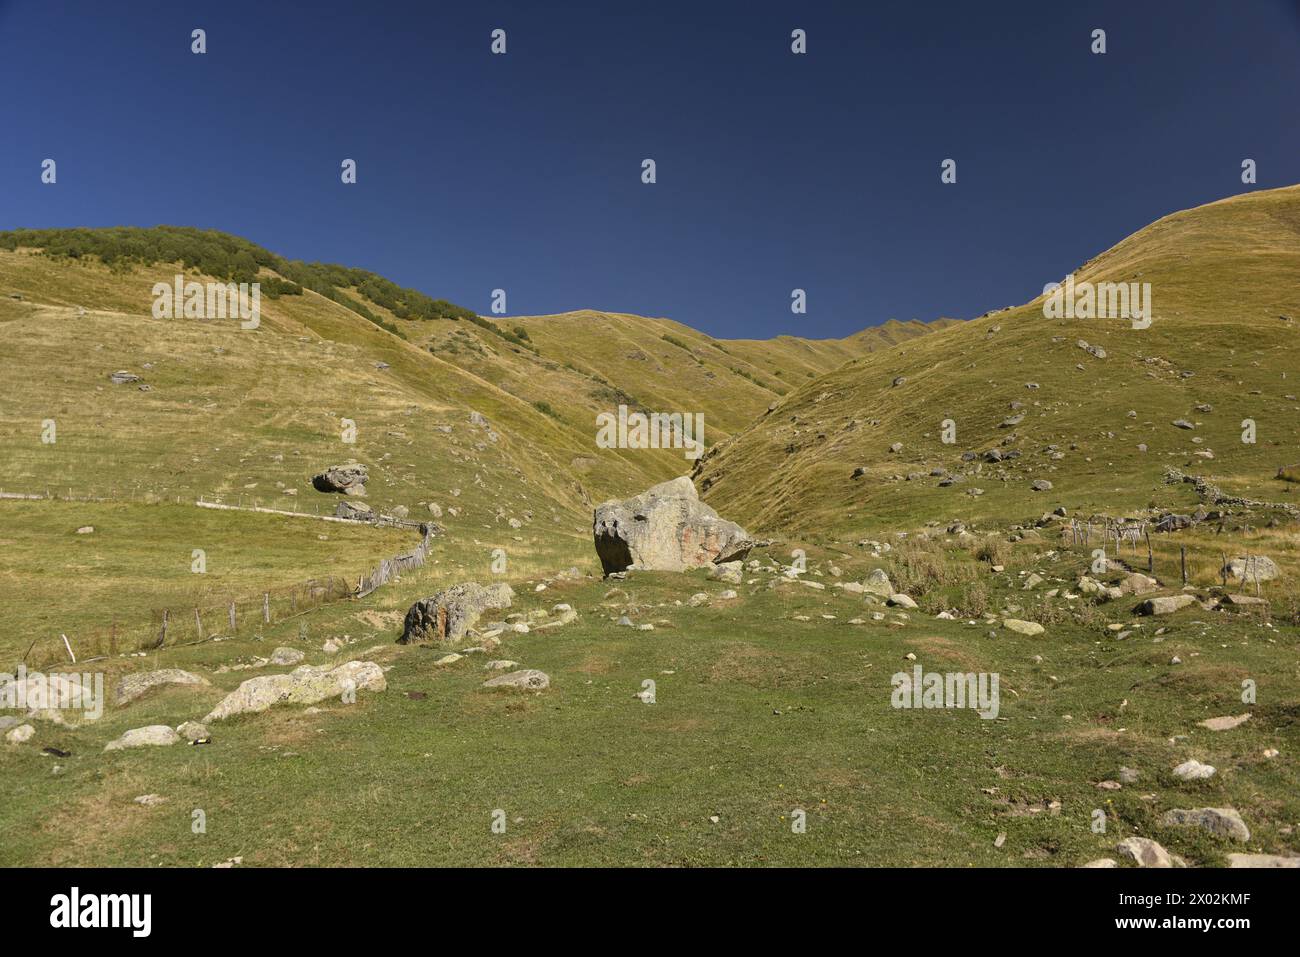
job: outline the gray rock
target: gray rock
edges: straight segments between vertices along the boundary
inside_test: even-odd
[[[1174,866],[1172,859],[1166,850],[1158,843],[1150,839],[1139,837],[1130,837],[1118,843],[1116,847],[1117,854],[1134,861],[1139,867],[1156,868],[1170,868]]]
[[[626,500],[610,500],[597,507],[594,514],[593,531],[596,550],[606,574],[633,569],[676,571],[745,559],[753,544],[745,530],[735,523],[721,519],[713,509],[701,502],[689,477],[682,477],[654,486],[642,494]]]
[[[209,738],[209,732],[206,726],[200,722],[192,721],[187,721],[176,727],[176,729],[179,735],[187,741],[192,742],[199,740]]]
[[[114,372],[109,375],[110,381],[115,384],[127,384],[141,382],[141,377],[124,370]]]
[[[115,700],[118,705],[126,704],[142,696],[155,687],[167,684],[196,685],[209,685],[206,678],[178,669],[163,669],[155,671],[127,674],[120,679],[115,689]]]
[[[261,676],[244,681],[236,690],[228,695],[203,719],[204,723],[225,719],[237,714],[261,712],[278,703],[311,704],[359,690],[378,692],[386,690],[386,680],[382,668],[374,662],[351,661],[331,669],[303,665],[287,674]]]
[[[293,648],[285,647],[277,647],[272,653],[270,657],[270,663],[274,665],[286,666],[298,664],[304,660],[305,654],[301,651]]]
[[[1007,618],[1002,620],[1002,626],[1008,630],[1021,635],[1033,637],[1043,634],[1045,630],[1043,626],[1036,622]]]
[[[1053,485],[1050,481],[1043,479],[1037,479],[1032,482],[1030,487],[1034,491],[1052,491]]]
[[[1237,853],[1228,853],[1229,868],[1300,868],[1300,856],[1289,856],[1265,854]]]
[[[368,479],[368,471],[366,466],[355,463],[345,465],[333,466],[314,476],[312,480],[313,486],[319,491],[329,493],[340,493],[350,495],[364,495],[364,486]]]
[[[1250,712],[1237,716],[1226,716],[1211,718],[1198,722],[1198,726],[1214,731],[1224,731],[1234,729],[1252,718]]]
[[[335,510],[335,517],[357,521],[373,522],[376,518],[376,514],[370,506],[362,502],[350,500],[338,501]]]
[[[1204,780],[1214,775],[1217,771],[1214,767],[1192,759],[1185,762],[1174,768],[1172,772],[1174,776],[1182,780]]]
[[[1207,808],[1192,809],[1172,809],[1163,816],[1162,823],[1166,826],[1194,826],[1199,827],[1217,836],[1243,842],[1249,841],[1250,833],[1239,813],[1233,808]]]
[[[1228,576],[1230,580],[1245,581],[1249,583],[1273,580],[1279,577],[1279,570],[1275,562],[1266,556],[1258,555],[1253,555],[1248,557],[1240,556],[1230,559],[1222,569]]]
[[[164,725],[153,725],[129,730],[118,738],[108,743],[105,747],[105,751],[119,750],[147,746],[166,746],[176,744],[181,740],[178,734],[171,727]]]
[[[7,742],[14,744],[24,743],[30,740],[34,735],[34,727],[30,724],[20,724],[6,732],[5,737]]]
[[[477,622],[484,611],[510,607],[514,594],[509,585],[502,583],[484,586],[472,581],[453,586],[414,603],[406,614],[403,633],[398,642],[403,644],[425,641],[460,642]]]
[[[484,681],[483,688],[528,691],[541,691],[549,687],[550,681],[548,674],[535,669],[527,669],[509,673]]]
[[[863,586],[864,592],[886,599],[896,593],[887,573],[883,569],[875,568],[864,579]]]
[[[709,570],[707,578],[723,581],[732,584],[741,584],[743,580],[743,563],[739,561],[733,561],[713,565]]]
[[[1155,597],[1145,600],[1134,609],[1135,613],[1142,615],[1162,615],[1173,614],[1179,610],[1195,603],[1196,599],[1191,595],[1180,594],[1176,595]]]

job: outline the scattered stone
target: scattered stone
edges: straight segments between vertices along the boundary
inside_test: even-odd
[[[151,793],[138,796],[133,799],[134,803],[140,804],[146,806],[155,806],[160,805],[166,802],[166,798],[156,794]]]
[[[1253,555],[1248,557],[1240,556],[1230,559],[1222,570],[1230,579],[1248,582],[1260,582],[1272,580],[1279,577],[1279,570],[1275,562],[1266,556],[1258,555]]]
[[[1198,726],[1214,731],[1224,731],[1234,729],[1252,718],[1250,712],[1237,716],[1227,716],[1211,718],[1198,722]]]
[[[93,534],[95,530],[93,526],[86,525],[88,526],[83,526],[76,529],[76,534],[80,535]]]
[[[1045,632],[1045,629],[1040,623],[1009,618],[1002,619],[1002,626],[1007,629],[1018,634],[1031,637],[1040,635]]]
[[[134,374],[124,370],[120,370],[109,374],[110,381],[114,384],[129,384],[142,381],[140,376]]]
[[[301,651],[293,648],[285,647],[277,647],[270,657],[270,663],[274,665],[283,666],[294,665],[298,664],[304,660],[305,654]]]
[[[1216,769],[1212,766],[1203,764],[1193,759],[1180,764],[1173,769],[1174,776],[1182,780],[1200,780],[1207,779],[1216,773]]]
[[[1300,868],[1300,856],[1289,856],[1265,854],[1239,853],[1229,853],[1227,857],[1229,864],[1229,868]]]
[[[484,666],[484,670],[493,671],[500,671],[513,669],[520,665],[517,661],[501,659],[487,661]]]
[[[1088,862],[1082,865],[1083,868],[1116,868],[1120,866],[1114,858],[1100,858]]]
[[[27,742],[34,736],[34,727],[30,724],[20,724],[6,732],[6,740],[12,744],[18,744]]]
[[[896,593],[888,597],[887,604],[891,606],[909,609],[915,609],[918,607],[915,601],[905,594],[900,593]]]
[[[1245,842],[1250,840],[1250,832],[1239,814],[1234,808],[1198,808],[1196,809],[1172,809],[1163,816],[1162,823],[1166,826],[1194,826],[1199,827],[1217,836]]]
[[[1162,596],[1148,599],[1139,604],[1134,610],[1136,614],[1145,615],[1164,615],[1171,614],[1194,603],[1196,599],[1192,595],[1181,594],[1169,596]]]
[[[192,743],[198,741],[207,739],[209,736],[209,731],[205,725],[196,721],[188,721],[183,723],[176,728],[177,733],[185,740]]]
[[[1168,852],[1158,843],[1150,839],[1139,837],[1129,837],[1117,844],[1116,850],[1121,856],[1133,860],[1139,867],[1160,868],[1172,868],[1174,864]]]
[[[342,500],[335,506],[335,517],[356,521],[371,522],[376,520],[376,514],[370,506],[362,502],[349,500]]]
[[[511,690],[530,691],[541,691],[549,687],[550,681],[549,676],[540,670],[532,669],[526,669],[505,674],[485,681],[482,687],[495,689],[499,688]]]
[[[732,561],[716,564],[710,567],[707,575],[709,579],[722,581],[732,584],[742,584],[744,566],[742,561]]]
[[[439,658],[435,661],[435,665],[440,666],[444,666],[452,664],[463,659],[466,656],[456,653],[450,653]]]
[[[181,740],[178,734],[171,727],[164,725],[153,725],[129,730],[118,738],[108,743],[105,747],[105,751],[109,751],[147,746],[163,746],[174,745]]]
[[[1052,490],[1053,485],[1050,481],[1043,479],[1036,479],[1031,484],[1031,490],[1039,492]]]

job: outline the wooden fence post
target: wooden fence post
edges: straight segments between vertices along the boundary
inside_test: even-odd
[[[264,592],[263,603],[263,615],[264,623],[269,624],[270,622],[270,615],[269,592]]]
[[[229,606],[229,612],[228,616],[231,635],[235,634],[237,629],[236,620],[236,605],[234,601],[232,601]]]
[[[204,638],[204,634],[199,609],[196,607],[194,611],[196,624],[196,630],[200,639]]]
[[[1186,562],[1186,545],[1180,545],[1180,560],[1182,584],[1186,587],[1188,580]]]

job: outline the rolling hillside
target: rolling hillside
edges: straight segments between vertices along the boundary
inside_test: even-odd
[[[1147,329],[1121,319],[1045,318],[1043,297],[854,360],[787,395],[772,412],[700,461],[696,479],[715,508],[755,527],[846,537],[886,526],[935,521],[1031,518],[1059,504],[1083,513],[1183,507],[1196,500],[1189,485],[1165,483],[1166,467],[1208,477],[1229,494],[1264,500],[1291,501],[1294,484],[1277,479],[1278,468],[1300,460],[1300,347],[1296,340],[1300,306],[1300,186],[1246,194],[1165,217],[1079,267],[1075,282],[1149,283],[1155,316]],[[944,420],[955,430],[955,443],[944,443]],[[1243,442],[1248,420],[1255,424],[1255,442]],[[1033,491],[1035,480],[1051,482],[1051,490]]]

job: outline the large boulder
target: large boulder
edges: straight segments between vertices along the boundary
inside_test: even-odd
[[[387,687],[383,669],[373,662],[351,661],[332,669],[304,665],[287,674],[259,676],[245,681],[233,692],[226,696],[203,720],[205,724],[239,714],[261,712],[278,703],[311,704],[359,690],[384,691]]]
[[[461,641],[486,610],[510,607],[514,594],[509,585],[502,583],[486,586],[473,582],[456,585],[414,603],[406,614],[402,636],[397,641],[402,644],[431,640],[453,643]]]
[[[365,494],[364,486],[368,479],[368,471],[365,465],[353,463],[330,467],[313,477],[312,484],[319,491],[329,493],[339,493],[358,496]]]
[[[1279,571],[1275,562],[1266,556],[1258,555],[1234,557],[1223,567],[1223,571],[1231,581],[1245,582],[1250,583],[1267,581],[1279,578]]]
[[[735,523],[721,519],[713,509],[700,501],[690,477],[682,477],[654,486],[640,495],[624,500],[610,500],[595,508],[593,530],[595,547],[606,574],[632,569],[675,571],[740,560],[746,557],[753,544],[745,530]]]

